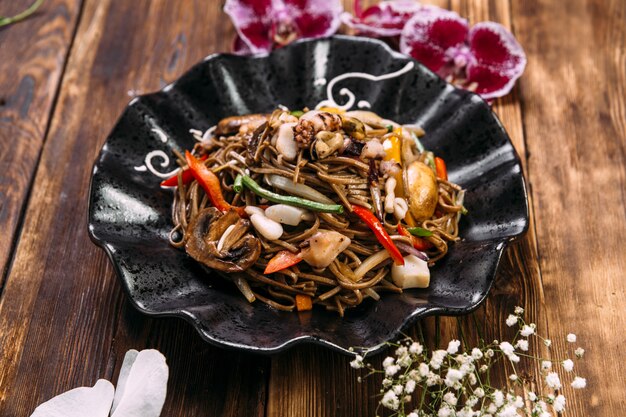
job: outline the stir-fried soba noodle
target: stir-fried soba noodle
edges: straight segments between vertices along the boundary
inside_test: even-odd
[[[419,138],[424,132],[415,125],[400,125],[367,111],[338,112],[335,108],[301,112],[277,109],[272,114],[237,116],[225,119],[199,139],[192,152],[177,156],[181,171],[163,184],[176,186],[172,211],[174,227],[170,235],[171,245],[185,249],[191,257],[234,283],[250,303],[258,300],[280,310],[307,310],[316,304],[343,315],[346,309],[360,304],[366,298],[381,299],[381,293],[428,287],[430,277],[429,267],[446,254],[449,243],[458,239],[458,223],[462,213],[464,190],[448,180],[444,161],[423,148]]]

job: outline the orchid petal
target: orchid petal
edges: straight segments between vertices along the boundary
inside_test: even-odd
[[[376,5],[370,7],[361,13],[360,11],[360,2],[355,2],[356,17],[348,13],[342,14],[342,20],[345,24],[354,29],[361,35],[375,37],[392,37],[400,35],[405,24],[415,13],[423,10],[427,6],[422,6],[419,2],[412,0],[397,0],[395,1],[383,1]]]
[[[500,24],[492,22],[482,22],[474,26],[469,33],[468,39],[470,50],[475,59],[467,65],[467,83],[477,83],[476,92],[486,99],[490,99],[503,96],[507,94],[524,71],[526,63],[526,57],[522,48],[511,33]]]
[[[341,23],[340,16],[343,10],[342,0],[226,0],[224,10],[230,17],[237,31],[240,41],[235,40],[234,48],[235,53],[245,53],[247,49],[252,53],[268,52],[276,45],[280,46],[288,43],[298,38],[317,38],[331,35],[337,31]],[[247,47],[243,47],[244,43]]]
[[[273,44],[269,36],[270,24],[271,23],[267,17],[271,11],[273,0],[226,0],[224,7],[224,12],[229,15],[241,40],[246,44],[253,53],[267,52],[271,50]]]
[[[341,24],[340,16],[343,11],[343,6],[341,0],[282,0],[292,16],[301,37],[306,38],[315,38],[329,36],[335,33],[339,28]]]
[[[126,389],[126,383],[131,370],[134,363],[139,353],[137,350],[131,349],[126,352],[120,371],[112,407],[110,412],[113,413],[117,407]]]
[[[31,417],[108,417],[114,395],[114,387],[110,382],[100,378],[93,387],[84,387],[76,388],[56,396],[36,408]]]
[[[116,399],[116,408],[110,417],[159,417],[166,397],[168,375],[169,373],[165,358],[161,353],[155,350],[143,350],[137,354],[131,366],[130,371],[124,373],[128,376],[123,384],[124,388],[119,401]],[[128,362],[126,358],[124,362]]]
[[[450,48],[463,44],[468,34],[468,21],[460,17],[457,13],[434,7],[428,7],[417,13],[407,22],[402,31],[400,39],[400,51],[411,56],[441,76],[447,75],[441,72],[447,62],[446,51]]]
[[[233,41],[231,49],[232,53],[233,53],[237,55],[249,55],[253,53],[249,46],[244,42],[238,34],[237,33],[233,39]]]

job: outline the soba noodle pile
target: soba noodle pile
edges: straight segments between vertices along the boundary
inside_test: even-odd
[[[220,191],[227,205],[221,211],[213,206],[215,196],[207,193],[207,181],[198,181],[198,172],[186,174],[189,158],[176,154],[181,168],[177,174],[172,213],[174,227],[170,235],[171,245],[186,249],[190,256],[234,283],[250,302],[258,300],[280,310],[310,309],[305,304],[321,305],[342,315],[347,308],[357,306],[367,298],[380,299],[382,292],[402,292],[403,288],[428,286],[428,266],[445,256],[449,243],[458,239],[458,224],[463,208],[464,190],[447,180],[444,162],[424,149],[418,138],[425,133],[414,125],[400,125],[365,111],[339,112],[334,109],[323,111],[290,111],[278,109],[269,115],[251,115],[226,118],[200,138],[193,150],[193,159],[217,177]],[[386,233],[401,255],[402,267],[392,252],[382,244]],[[370,220],[377,217],[387,233],[374,231]],[[286,202],[268,197],[265,191],[293,199]],[[264,274],[268,264],[278,254],[273,267],[277,272]],[[368,212],[357,215],[352,211],[359,205]],[[309,208],[310,201],[318,204]]]

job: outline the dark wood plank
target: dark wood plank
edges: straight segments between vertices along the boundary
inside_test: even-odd
[[[356,383],[357,373],[349,369],[348,360],[340,355],[317,348],[297,348],[273,360],[270,376],[268,407],[268,416],[338,416],[375,415],[382,376],[369,379],[362,384]],[[531,211],[531,226],[528,234],[508,249],[502,262],[495,285],[485,304],[474,315],[486,340],[512,338],[511,330],[504,325],[504,320],[516,305],[525,306],[529,320],[537,322],[541,331],[546,331],[545,316],[541,317],[539,313],[544,305],[540,271],[538,267],[536,236]],[[450,1],[430,2],[456,11],[474,22],[485,20],[498,21],[511,29],[512,25],[508,2],[454,0]],[[495,102],[494,109],[504,124],[526,168],[525,148],[521,108],[518,95],[516,91],[508,96]],[[443,317],[437,322],[443,344],[454,338],[460,338],[459,323],[456,318]],[[478,336],[473,319],[461,319],[463,334],[470,343],[477,340]],[[429,345],[434,346],[436,319],[427,317],[421,324]],[[493,382],[506,384],[506,377],[502,367]],[[522,369],[532,376],[537,376],[537,368],[527,366]],[[371,360],[380,370],[380,363],[384,355],[379,355]],[[416,331],[415,327],[406,332],[415,337]]]
[[[126,349],[157,348],[166,354],[171,370],[169,392],[163,416],[207,415],[263,415],[264,409],[267,359],[223,351],[204,344],[187,323],[177,320],[157,320],[144,317],[132,310],[103,252],[88,240],[86,224],[88,188],[92,164],[109,130],[129,100],[128,90],[146,92],[155,90],[210,53],[228,48],[233,32],[218,3],[149,1],[126,2],[91,0],[86,2],[74,46],[70,55],[57,106],[42,155],[15,258],[0,305],[0,416],[28,416],[37,404],[61,392],[80,385],[91,385],[100,377],[115,379]]]
[[[0,292],[4,280],[15,238],[37,163],[64,66],[68,49],[76,26],[82,0],[51,0],[45,2],[36,13],[26,20],[7,27],[0,28],[0,170],[0,229],[4,232],[0,241]],[[0,15],[12,16],[27,8],[31,0],[0,1]]]
[[[625,234],[626,146],[626,3],[621,0],[607,1],[579,0],[568,2],[567,8],[553,1],[528,2],[512,1],[515,25],[521,42],[525,45],[529,60],[527,75],[521,84],[521,94],[524,104],[524,127],[529,155],[528,166],[533,191],[541,269],[545,287],[546,313],[556,352],[561,356],[571,356],[573,345],[566,343],[564,336],[569,332],[578,333],[580,342],[587,350],[585,361],[576,363],[576,372],[587,378],[589,388],[582,394],[565,385],[564,394],[569,398],[570,416],[622,416],[624,409],[623,375],[626,371],[621,348],[626,340],[623,315],[626,298],[623,273],[626,268]]]

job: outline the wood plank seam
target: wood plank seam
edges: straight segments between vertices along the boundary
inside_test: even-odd
[[[17,223],[13,234],[12,241],[9,251],[9,258],[7,263],[0,276],[0,298],[2,297],[5,284],[9,275],[15,259],[16,250],[21,239],[25,216],[29,206],[35,180],[45,145],[49,132],[62,86],[69,57],[73,47],[77,32],[81,19],[84,5],[84,1],[81,1],[78,10],[75,24],[73,28],[71,38],[63,62],[62,68],[52,101],[44,131],[41,145],[37,155],[35,166],[29,181],[26,194],[19,212]]]

